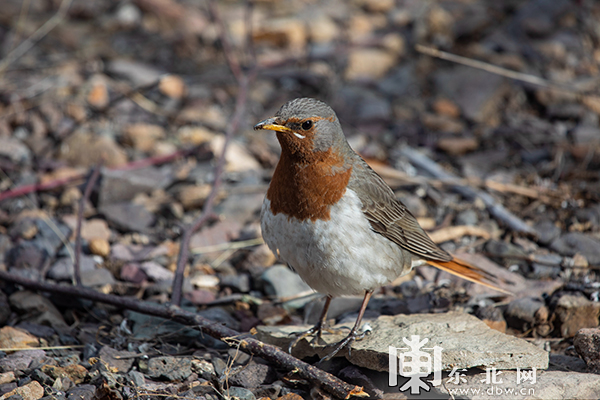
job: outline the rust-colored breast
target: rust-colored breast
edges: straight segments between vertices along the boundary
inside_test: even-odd
[[[344,194],[352,171],[352,166],[344,166],[342,157],[329,150],[321,154],[309,163],[303,164],[295,162],[284,150],[277,166],[267,193],[267,197],[270,201],[273,214],[283,213],[289,217],[294,217],[302,221],[309,219],[313,221],[330,219],[330,206],[339,201]]]

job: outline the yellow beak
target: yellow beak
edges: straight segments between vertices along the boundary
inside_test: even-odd
[[[276,119],[274,118],[270,118],[260,122],[254,126],[255,131],[256,130],[270,130],[274,131],[288,133],[286,132],[291,132],[293,131],[289,128],[285,126],[276,123]]]

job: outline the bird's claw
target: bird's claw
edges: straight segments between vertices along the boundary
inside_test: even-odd
[[[314,339],[310,343],[318,342],[318,340],[321,336],[323,328],[322,328],[321,324],[317,324],[311,328],[306,331],[302,332],[299,334],[295,333],[291,333],[287,336],[296,336],[296,338],[289,344],[288,349],[288,353],[291,354],[294,347],[303,339],[310,336],[314,335]]]
[[[364,326],[359,333],[356,329],[352,329],[346,338],[339,342],[335,344],[334,350],[321,359],[317,364],[320,364],[331,359],[340,351],[346,347],[348,347],[348,355],[351,356],[351,346],[354,341],[359,341],[363,339],[367,335],[371,333],[372,329],[368,323]]]

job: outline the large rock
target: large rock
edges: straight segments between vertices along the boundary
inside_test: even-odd
[[[443,370],[450,370],[454,367],[460,368],[483,367],[494,367],[498,369],[528,369],[532,368],[547,369],[549,361],[548,353],[524,340],[504,334],[490,328],[476,317],[462,313],[453,312],[442,314],[426,314],[382,316],[370,323],[372,330],[371,334],[353,344],[350,356],[347,351],[340,351],[353,364],[374,370],[385,371],[389,370],[389,346],[407,347],[402,338],[410,339],[413,335],[419,335],[421,340],[429,339],[423,347],[430,348],[437,346],[442,348],[441,366]],[[299,332],[309,328],[302,326],[272,327],[260,326],[258,330],[259,339],[272,344],[286,348],[294,337],[289,335],[294,332]],[[294,355],[302,358],[316,354],[323,358],[330,350],[321,345],[313,348],[309,344],[310,338],[301,340],[294,349]],[[343,339],[343,335],[323,334],[322,339],[328,345]]]
[[[570,232],[553,241],[551,245],[551,249],[563,255],[569,256],[573,256],[578,253],[584,256],[591,265],[600,264],[600,241],[583,233],[577,232]]]

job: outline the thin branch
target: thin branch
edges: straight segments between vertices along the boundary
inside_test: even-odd
[[[207,146],[204,143],[190,148],[181,149],[167,155],[161,156],[149,157],[144,159],[133,161],[123,165],[108,169],[126,171],[135,170],[151,166],[165,164],[179,158],[184,157],[195,153]],[[21,186],[14,189],[5,191],[0,194],[0,201],[12,198],[23,196],[34,192],[50,190],[83,180],[87,173],[82,173],[75,176],[53,180],[48,182]]]
[[[225,139],[221,153],[214,170],[214,182],[209,195],[203,207],[202,213],[193,224],[185,229],[181,241],[176,269],[172,287],[172,303],[179,306],[181,302],[182,289],[185,267],[189,257],[189,243],[192,235],[210,219],[213,214],[212,210],[222,182],[222,177],[226,161],[225,157],[229,142],[234,134],[238,129],[242,118],[245,113],[249,80],[251,78],[244,75],[241,80],[236,102],[234,114],[231,122],[226,126]]]
[[[537,232],[531,227],[500,204],[488,193],[464,185],[452,184],[452,188],[457,192],[466,198],[472,200],[479,198],[483,201],[491,215],[505,224],[510,228],[518,232],[525,233],[530,235],[537,236]],[[440,180],[456,180],[455,176],[447,172],[434,161],[416,150],[406,147],[400,150],[401,155],[407,158],[409,162],[417,167],[426,171],[427,173]]]
[[[236,79],[239,85],[234,112],[231,122],[226,126],[224,143],[221,153],[214,170],[214,182],[209,195],[203,207],[202,213],[193,224],[185,229],[181,240],[176,270],[172,286],[172,303],[179,306],[181,302],[185,266],[189,257],[189,243],[194,232],[204,225],[213,215],[213,207],[220,187],[225,166],[227,149],[230,141],[238,129],[245,112],[248,95],[248,87],[258,74],[254,58],[248,72],[242,71],[239,61],[232,49],[224,23],[220,17],[215,1],[209,0],[208,5],[211,14],[219,29],[219,36],[229,68]],[[251,23],[246,23],[246,36],[251,36]],[[251,16],[246,16],[247,20],[251,20]],[[253,9],[249,7],[248,12]]]
[[[196,313],[184,310],[174,306],[169,307],[153,303],[141,301],[134,298],[104,294],[84,287],[67,285],[58,285],[35,281],[0,270],[0,280],[17,284],[30,289],[60,294],[104,303],[130,310],[171,320],[197,329],[234,347],[239,346],[239,349],[251,355],[260,357],[282,369],[295,372],[303,379],[308,380],[311,384],[321,387],[327,392],[339,398],[346,399],[352,396],[368,396],[361,387],[351,385],[328,373],[316,367],[299,360],[275,346],[264,343],[254,338],[249,334],[243,334],[214,321],[202,317]]]
[[[73,0],[63,0],[57,12],[28,38],[7,55],[0,63],[0,73],[2,73],[9,65],[29,51],[32,47],[63,21],[67,14],[69,8]]]
[[[81,252],[81,230],[85,205],[91,194],[93,188],[100,175],[100,168],[103,163],[98,163],[93,169],[87,183],[83,194],[80,200],[78,214],[77,218],[76,233],[74,269],[74,275],[76,286],[82,286],[81,277],[81,270],[80,266]]]

